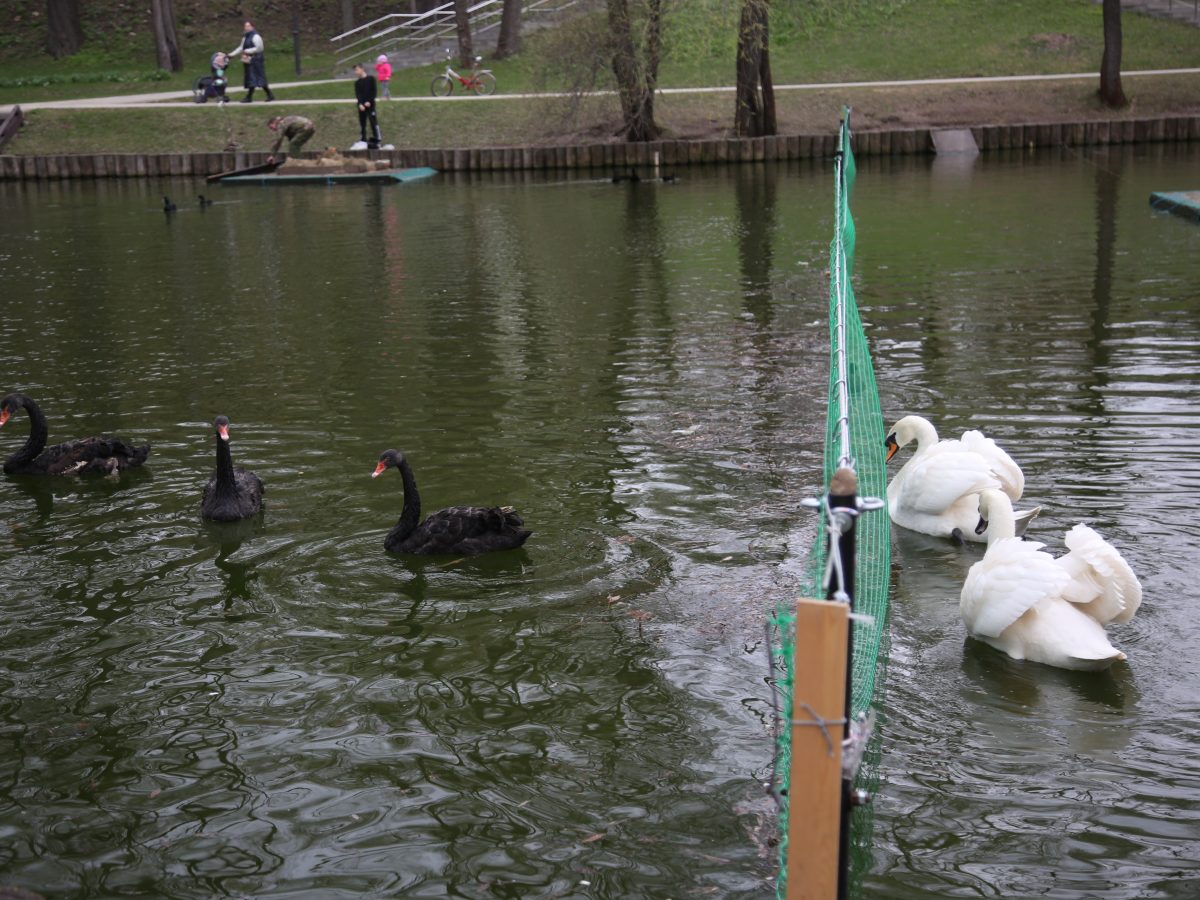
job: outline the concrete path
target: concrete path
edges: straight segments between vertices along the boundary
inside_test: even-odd
[[[1098,79],[1098,72],[1062,74],[970,77],[775,85],[776,92],[891,88],[921,86],[944,86]],[[46,109],[108,109],[182,107],[194,106],[190,91],[175,91],[120,96],[36,102],[19,104],[23,111]],[[440,102],[467,101],[471,102],[570,97],[575,95],[565,92],[498,94],[487,97],[459,94],[447,98],[419,97],[395,97],[386,102]],[[347,98],[278,100],[268,104],[264,101],[254,102],[273,107],[322,104],[345,104],[353,100],[350,81],[344,79],[325,79],[310,81],[279,83],[272,86],[275,90],[319,84],[342,83],[347,87]],[[1177,75],[1200,75],[1200,68],[1123,71],[1122,78],[1132,78]],[[662,95],[715,93],[734,93],[735,86],[663,88],[657,92]],[[236,88],[229,91],[235,103],[244,89]],[[583,96],[607,96],[614,92],[589,92]],[[210,100],[206,107],[219,106]],[[0,107],[0,112],[10,111],[9,107]]]
[[[1121,0],[1122,11],[1136,12],[1151,17],[1169,19],[1191,25],[1195,27],[1200,27],[1200,0]]]

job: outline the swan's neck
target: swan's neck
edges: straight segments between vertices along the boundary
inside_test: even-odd
[[[224,440],[218,435],[216,439],[216,474],[217,478],[216,489],[218,495],[236,494],[236,487],[231,452],[228,441]]]
[[[402,477],[404,489],[404,503],[401,515],[393,532],[400,538],[406,537],[415,530],[420,520],[420,499],[415,479],[410,465],[406,459],[402,459],[399,464],[399,469]]]
[[[31,399],[21,395],[17,401],[27,411],[31,425],[29,437],[23,447],[7,459],[4,464],[5,472],[20,467],[36,458],[45,447],[48,436],[48,431],[46,419],[37,404]]]
[[[915,417],[911,424],[913,437],[916,443],[916,453],[936,445],[939,439],[935,426],[927,420]]]
[[[1010,504],[993,502],[990,505],[987,522],[987,542],[989,546],[995,541],[1016,537],[1015,516]]]

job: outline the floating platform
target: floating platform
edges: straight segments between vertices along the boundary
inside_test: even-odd
[[[1150,197],[1150,205],[1156,209],[1168,211],[1195,222],[1200,222],[1200,190],[1195,191],[1169,192],[1153,192]]]
[[[334,174],[274,174],[270,173],[227,175],[219,179],[219,183],[225,185],[296,185],[301,184],[322,185],[386,183],[405,183],[429,178],[437,174],[437,170],[429,167],[419,167],[399,170],[381,170],[369,172]]]

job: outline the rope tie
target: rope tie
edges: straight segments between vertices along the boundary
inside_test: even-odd
[[[831,507],[826,502],[825,506],[827,517],[825,528],[829,539],[829,551],[823,581],[823,586],[828,593],[836,575],[836,589],[833,593],[833,598],[836,602],[849,604],[851,600],[845,589],[844,569],[839,546],[839,539],[842,533],[842,527]],[[847,515],[852,513],[843,507],[842,512]]]
[[[809,704],[802,702],[798,704],[809,716],[809,720],[792,719],[790,723],[793,727],[806,726],[815,726],[819,728],[827,744],[827,755],[831,757],[834,755],[834,742],[828,729],[830,725],[843,726],[847,725],[847,718],[827,719],[818,715]]]

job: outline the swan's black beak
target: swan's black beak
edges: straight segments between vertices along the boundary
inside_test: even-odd
[[[981,516],[974,530],[976,535],[981,535],[986,531],[988,524],[988,520]]]
[[[887,449],[886,461],[888,461],[899,451],[899,446],[894,433],[888,436],[885,442]]]
[[[0,427],[1,427],[8,422],[11,416],[10,410],[7,408],[3,408],[5,409],[0,409]]]
[[[385,471],[387,467],[385,461],[380,461],[373,472],[371,477],[373,478],[377,477]]]
[[[229,437],[228,426],[226,425],[218,425],[218,431],[219,437],[223,440],[227,442],[231,439]]]

